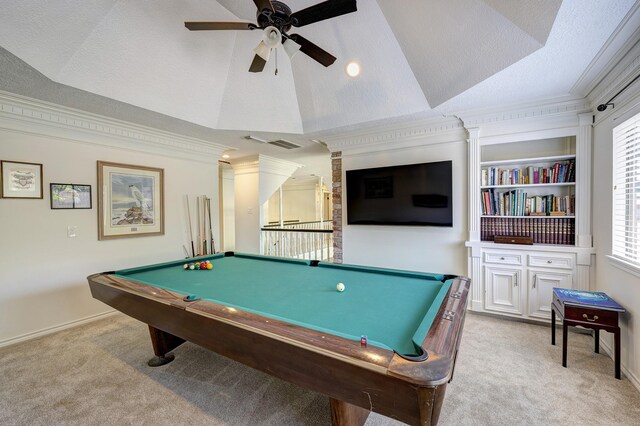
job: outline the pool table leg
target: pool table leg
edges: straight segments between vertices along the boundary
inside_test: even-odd
[[[369,410],[343,401],[332,398],[330,398],[330,405],[332,426],[363,426],[370,412]]]
[[[149,330],[154,352],[156,356],[148,361],[149,366],[154,367],[161,366],[173,361],[174,355],[169,352],[185,342],[185,340],[171,334],[158,329],[150,325],[149,326]]]

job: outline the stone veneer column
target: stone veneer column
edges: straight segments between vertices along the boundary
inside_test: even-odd
[[[332,195],[333,205],[332,209],[333,215],[333,263],[343,263],[342,240],[342,164],[341,151],[331,152],[332,172]]]

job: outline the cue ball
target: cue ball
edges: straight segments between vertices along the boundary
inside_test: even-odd
[[[338,283],[336,287],[337,291],[341,292],[345,290],[345,285],[342,283]]]

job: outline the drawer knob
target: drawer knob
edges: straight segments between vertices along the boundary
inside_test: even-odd
[[[505,260],[505,258],[504,257],[500,257],[500,260]]]
[[[593,316],[593,319],[590,319],[586,313],[582,315],[584,319],[586,319],[588,321],[593,322],[597,320],[598,320],[599,317],[596,315]]]
[[[552,264],[552,260],[548,260],[547,262],[548,264]]]

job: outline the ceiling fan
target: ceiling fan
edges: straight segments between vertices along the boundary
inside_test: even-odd
[[[251,72],[259,72],[263,71],[272,49],[278,47],[281,43],[286,53],[291,57],[299,50],[326,67],[334,63],[336,58],[312,42],[297,34],[290,34],[286,33],[293,27],[299,27],[357,11],[356,0],[328,0],[293,13],[289,7],[281,1],[273,0],[254,0],[257,10],[257,24],[249,22],[185,22],[186,28],[192,31],[209,30],[250,30],[259,29],[263,30],[263,39],[254,50],[255,55],[249,70]]]

